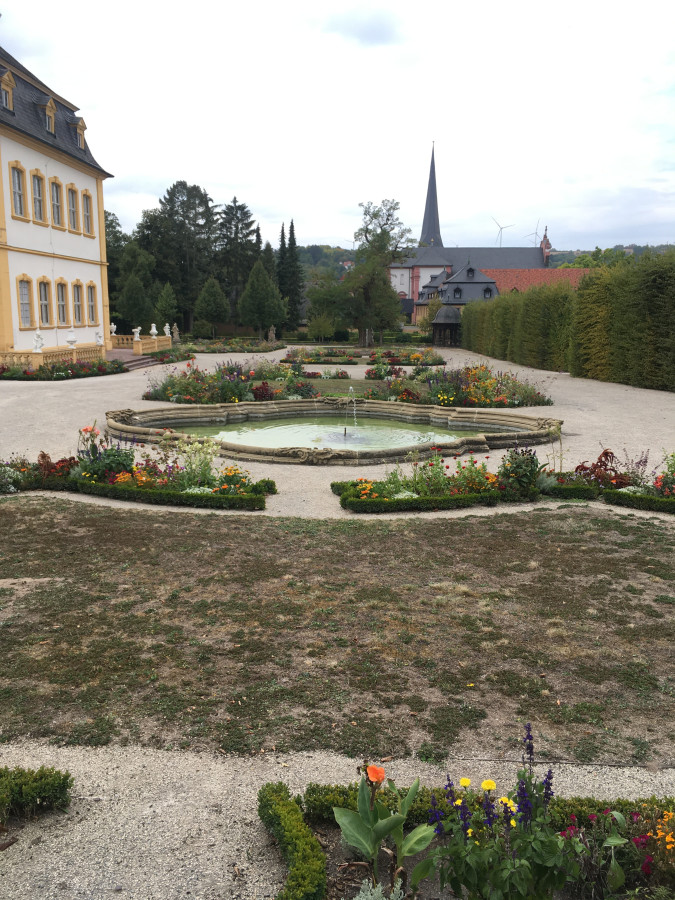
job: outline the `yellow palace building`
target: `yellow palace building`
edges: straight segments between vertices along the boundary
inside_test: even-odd
[[[104,357],[110,338],[103,189],[103,180],[109,176],[92,157],[85,135],[86,126],[74,105],[56,94],[0,47],[0,364],[16,364],[33,367],[58,360],[91,360]]]

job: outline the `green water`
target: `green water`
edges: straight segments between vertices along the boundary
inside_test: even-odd
[[[265,448],[282,448],[295,447],[367,450],[405,447],[432,443],[447,444],[462,437],[485,433],[483,429],[452,432],[424,424],[411,424],[385,419],[363,418],[355,427],[352,412],[346,415],[284,418],[261,421],[249,421],[224,425],[184,427],[191,433],[201,436],[213,436],[228,443]]]

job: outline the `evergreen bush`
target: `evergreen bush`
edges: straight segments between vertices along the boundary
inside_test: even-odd
[[[36,770],[19,768],[10,769],[6,767],[0,768],[0,824],[6,823],[10,816],[30,816],[50,810],[67,808],[71,799],[70,791],[74,780],[70,773],[43,766]]]
[[[291,797],[288,787],[282,782],[264,784],[258,794],[258,814],[264,825],[278,841],[282,854],[288,865],[288,874],[285,886],[277,896],[277,900],[322,900],[326,893],[326,866],[325,857],[319,844],[304,821],[300,805]]]

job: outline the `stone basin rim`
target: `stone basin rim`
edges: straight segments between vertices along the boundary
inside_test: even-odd
[[[517,409],[474,409],[433,406],[386,401],[328,397],[303,400],[289,400],[181,406],[172,405],[143,410],[113,410],[106,413],[107,431],[113,439],[143,443],[158,443],[168,431],[175,439],[195,436],[181,429],[188,425],[214,425],[245,421],[249,419],[262,420],[287,416],[333,414],[356,405],[358,416],[382,418],[403,422],[427,423],[434,426],[454,430],[485,427],[485,433],[459,438],[452,442],[372,450],[351,450],[332,448],[275,448],[253,447],[221,441],[221,456],[246,461],[259,462],[332,465],[363,465],[403,461],[410,450],[416,450],[422,459],[433,455],[432,446],[437,446],[449,454],[480,453],[517,446],[547,443],[559,435],[563,421],[546,416],[527,414]]]

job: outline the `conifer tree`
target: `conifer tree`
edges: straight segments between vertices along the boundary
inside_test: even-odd
[[[285,223],[282,223],[279,246],[277,253],[276,262],[277,284],[282,297],[286,296],[285,291],[286,264],[287,248],[285,233]]]
[[[118,310],[131,328],[141,326],[144,332],[149,331],[154,315],[154,308],[146,289],[138,276],[132,272],[126,280],[118,298]]]
[[[155,307],[155,318],[158,325],[166,323],[172,325],[175,321],[178,307],[176,297],[171,285],[168,281],[159,293]]]
[[[198,297],[195,307],[195,317],[210,323],[215,336],[215,324],[225,322],[229,317],[229,305],[225,295],[217,280],[212,277],[207,280]]]
[[[276,262],[273,248],[268,240],[264,246],[261,255],[261,259],[268,274],[274,283],[277,284],[277,279]]]
[[[291,331],[298,328],[300,317],[300,308],[304,284],[304,275],[298,252],[295,235],[294,223],[291,219],[284,269],[284,287],[282,294],[287,300],[287,314],[286,325]]]
[[[264,332],[273,325],[277,327],[283,323],[286,315],[286,309],[285,304],[277,287],[269,276],[260,258],[255,264],[251,272],[245,289],[240,299],[238,309],[241,323],[256,329],[260,338],[264,337]]]

